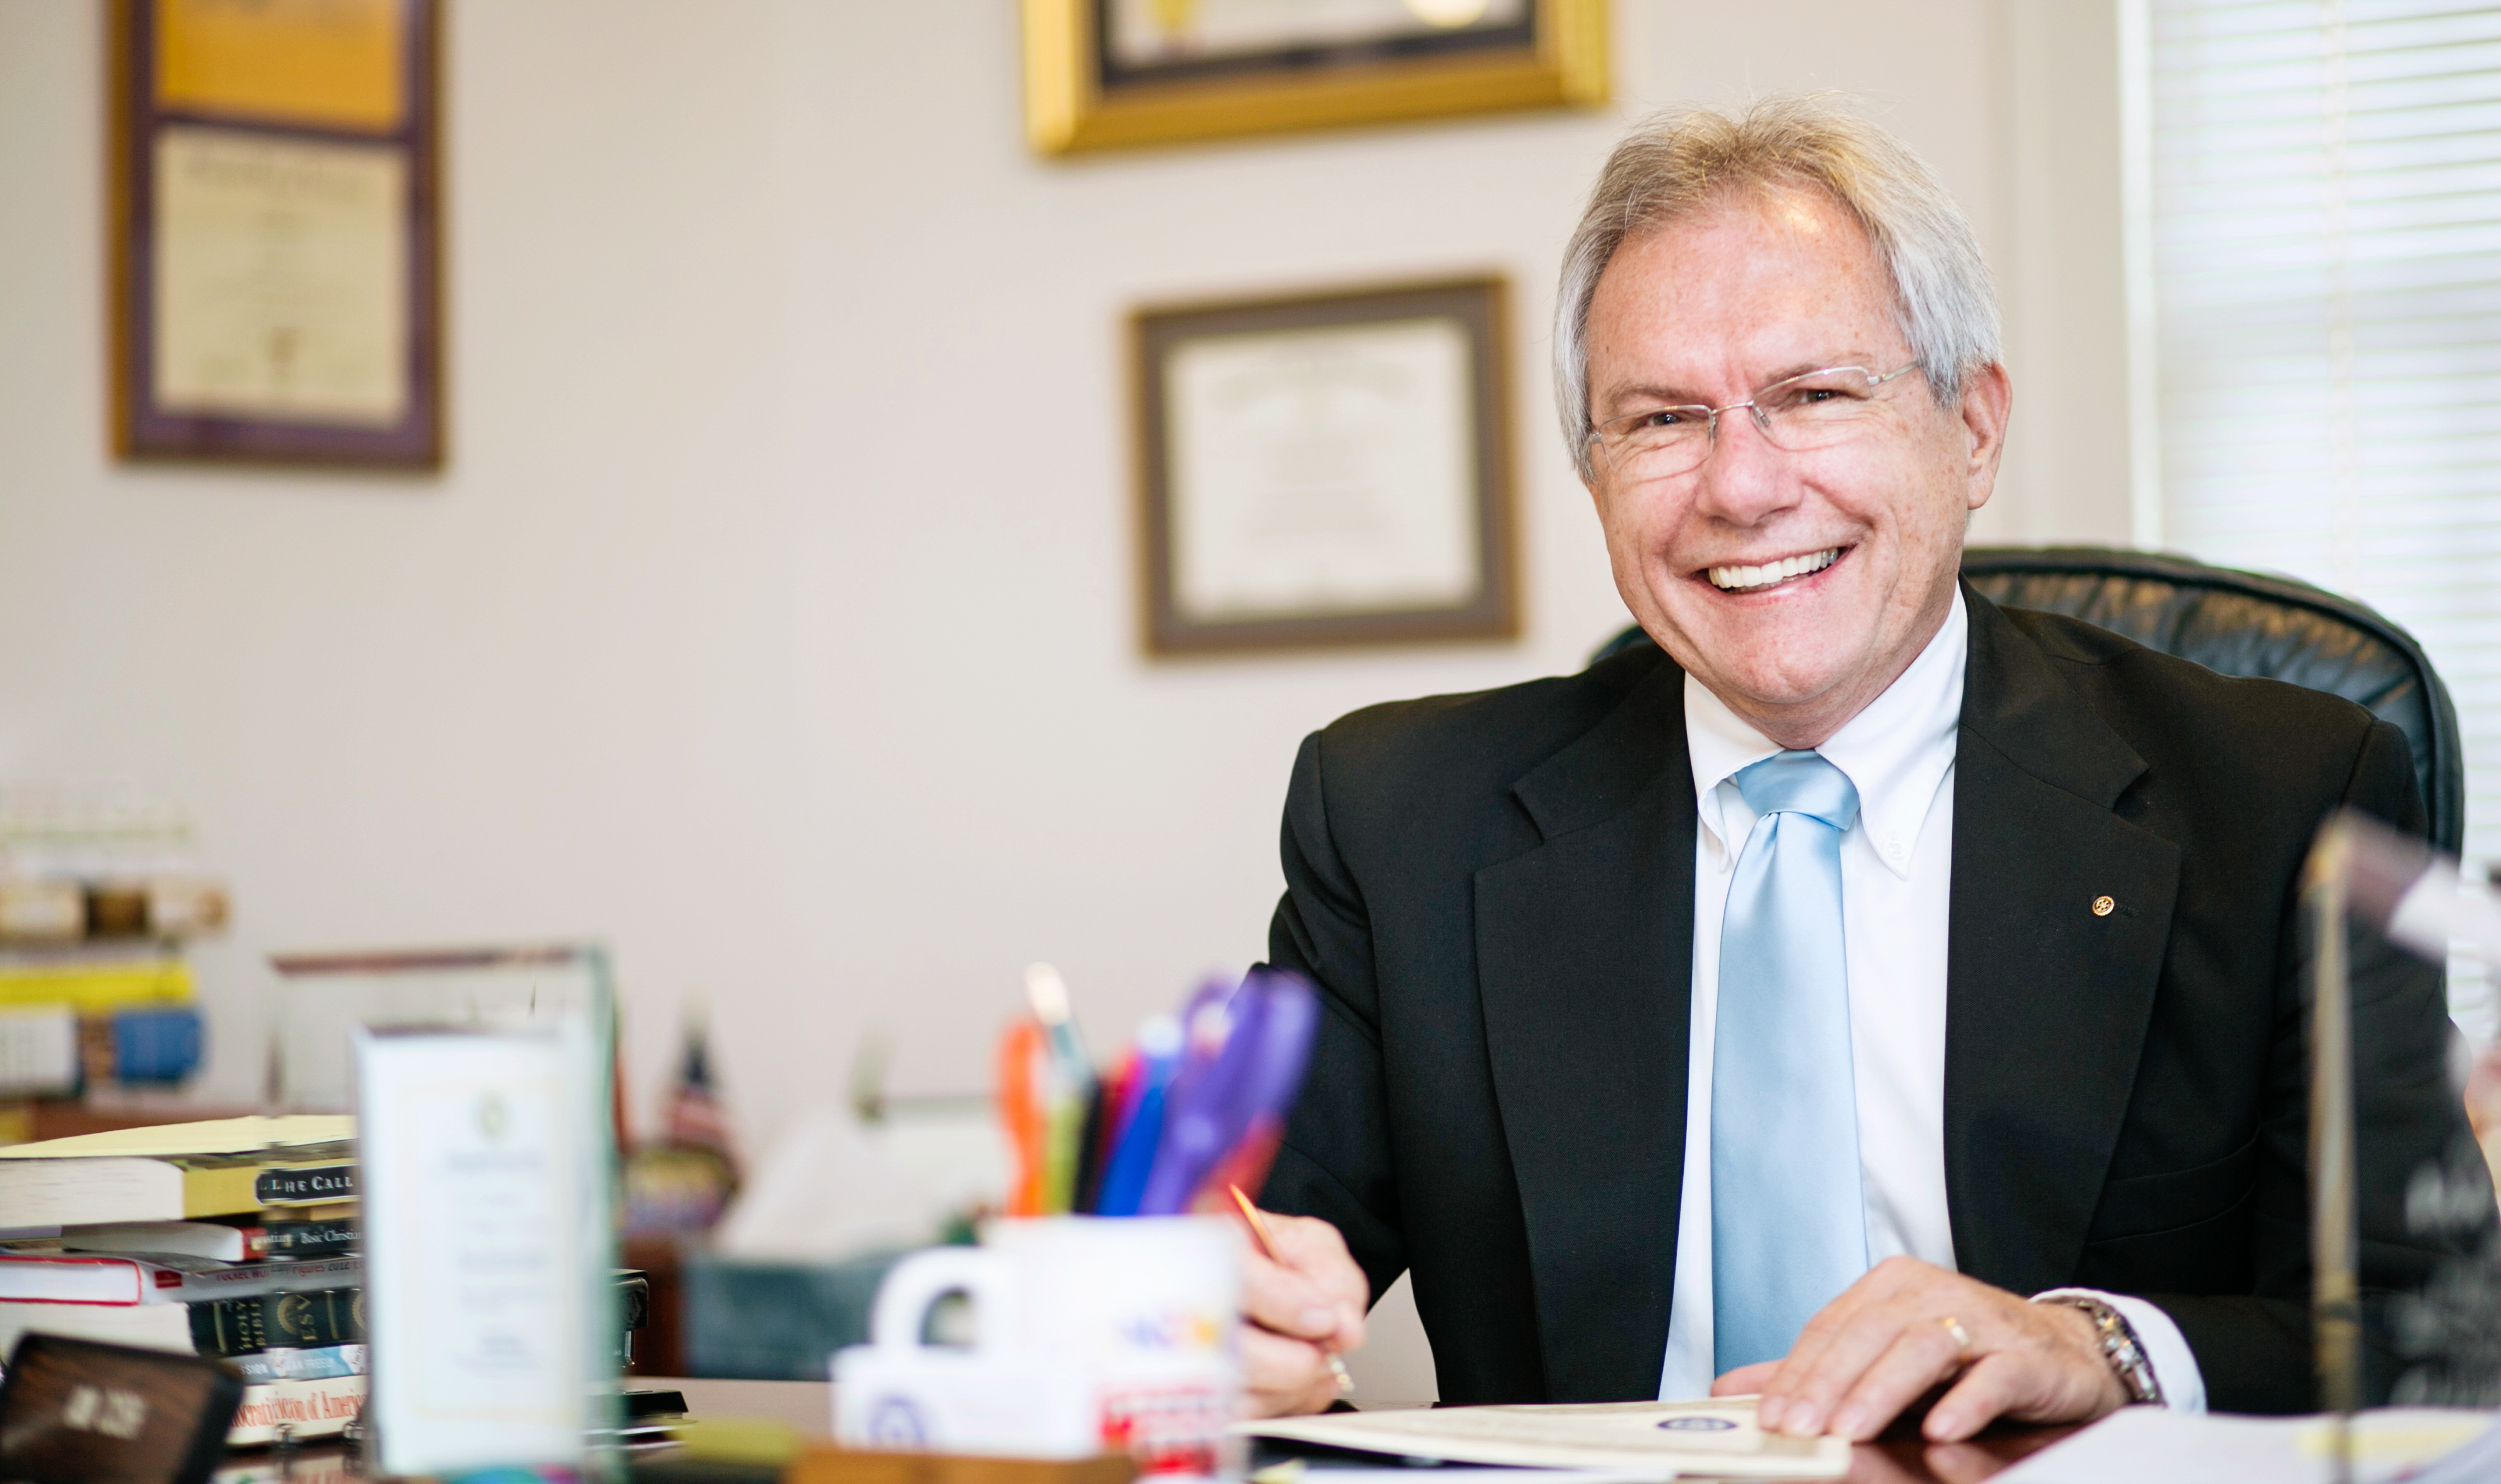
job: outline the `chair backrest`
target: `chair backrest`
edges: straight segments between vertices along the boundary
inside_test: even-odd
[[[1961,571],[1979,593],[2003,606],[2057,612],[2102,626],[2138,643],[2227,675],[2274,678],[2345,697],[2397,726],[2408,740],[2427,808],[2429,839],[2453,854],[2463,840],[2465,784],[2462,749],[2452,701],[2418,643],[2401,627],[2364,605],[2296,580],[2215,567],[2181,556],[2098,546],[2044,547],[1969,547]],[[1649,642],[1636,626],[1602,646],[1601,656]]]

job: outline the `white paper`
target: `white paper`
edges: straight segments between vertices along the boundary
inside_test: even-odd
[[[909,1114],[865,1127],[850,1109],[823,1106],[803,1111],[770,1145],[713,1233],[714,1250],[740,1258],[793,1261],[834,1261],[880,1247],[917,1247],[936,1241],[947,1217],[971,1205],[998,1206],[1010,1180],[1011,1154],[997,1119],[985,1105],[955,1115]]]
[[[346,1141],[355,1138],[354,1118],[342,1115],[288,1115],[276,1117],[253,1116],[116,1130],[0,1148],[0,1160],[79,1159],[130,1156],[150,1159],[221,1156]]]
[[[153,393],[167,411],[236,413],[332,423],[388,425],[404,415],[409,400],[408,164],[403,147],[282,140],[232,129],[165,127],[155,137],[155,194]]]
[[[1851,1445],[1840,1438],[1798,1439],[1761,1432],[1754,1420],[1755,1397],[1692,1402],[1477,1406],[1325,1414],[1240,1424],[1240,1434],[1374,1452],[1482,1465],[1642,1471],[1654,1478],[1690,1475],[1784,1479],[1842,1478],[1850,1468]]]
[[[1441,1466],[1419,1475],[1415,1466],[1404,1464],[1383,1467],[1297,1459],[1252,1470],[1250,1484],[1649,1484],[1662,1477],[1656,1469],[1542,1469],[1524,1474],[1517,1468]]]
[[[1474,374],[1468,334],[1456,318],[1431,317],[1376,324],[1211,336],[1175,347],[1165,369],[1174,608],[1187,621],[1216,622],[1456,607],[1474,597],[1484,580],[1478,536]]]
[[[2186,1413],[2140,1405],[2123,1409],[1998,1474],[1998,1484],[2323,1484],[2332,1477],[2328,1448],[2329,1425],[2323,1417],[2251,1417]],[[2496,1418],[2489,1412],[2430,1408],[2390,1408],[2365,1412],[2356,1417],[2353,1452],[2355,1484],[2384,1484],[2415,1477],[2420,1467],[2488,1432]]]
[[[590,1098],[566,1037],[552,1031],[503,1033],[360,1033],[356,1039],[373,1410],[385,1472],[414,1475],[493,1466],[572,1463],[583,1456],[589,1376],[586,1263],[581,1221],[588,1152],[574,1105]]]

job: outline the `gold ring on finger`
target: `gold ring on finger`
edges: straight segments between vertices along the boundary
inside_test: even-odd
[[[1958,1360],[1968,1362],[1972,1353],[1972,1340],[1968,1331],[1956,1317],[1945,1316],[1938,1321],[1955,1342],[1958,1348]]]

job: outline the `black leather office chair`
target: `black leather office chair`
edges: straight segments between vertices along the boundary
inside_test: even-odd
[[[2072,615],[2226,675],[2275,678],[2342,696],[2363,706],[2406,733],[2426,804],[2431,839],[2450,853],[2459,850],[2464,827],[2464,764],[2456,718],[2449,693],[2417,642],[2404,629],[2364,605],[2295,580],[2215,567],[2181,556],[2095,546],[1966,548],[1962,572],[1976,589],[1996,604]],[[1608,642],[1593,659],[1651,642],[1636,625]]]

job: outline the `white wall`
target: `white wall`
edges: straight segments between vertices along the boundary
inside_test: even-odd
[[[2128,0],[2000,0],[1995,15],[1999,50],[1992,81],[1997,91],[1996,253],[2017,407],[2002,473],[2003,494],[1974,526],[1981,539],[2034,544],[2067,541],[2126,544],[2131,538],[2127,335],[2121,178],[2118,10]]]
[[[617,949],[641,1108],[663,1074],[682,999],[708,993],[732,1106],[751,1138],[831,1098],[865,1025],[893,1031],[905,1088],[972,1088],[1025,961],[1059,962],[1107,1040],[1204,971],[1259,955],[1276,890],[1275,817],[1297,738],[1356,705],[1567,670],[1621,620],[1589,511],[1552,431],[1543,374],[1550,279],[1578,199],[1624,119],[1655,104],[1798,88],[1848,88],[1934,161],[1981,226],[2015,306],[2017,439],[2091,438],[2121,401],[2033,407],[2024,393],[2118,334],[2064,287],[2108,268],[2069,229],[2117,204],[2022,175],[2047,127],[2030,88],[2098,96],[2093,58],[2041,41],[2039,0],[1803,0],[1783,6],[1618,5],[1617,108],[1044,163],[1020,144],[1014,7],[1001,0],[872,4],[473,0],[450,7],[447,76],[452,461],[438,478],[116,466],[104,454],[100,14],[71,0],[0,0],[0,780],[124,779],[186,801],[240,897],[236,933],[217,954],[221,1086],[252,1086],[251,967],[266,948],[599,934]],[[1515,279],[1527,624],[1520,643],[1171,664],[1142,660],[1134,637],[1119,316],[1136,301],[1485,268]],[[2018,462],[1980,534],[2038,539],[2122,535],[2125,488],[2064,455]]]

